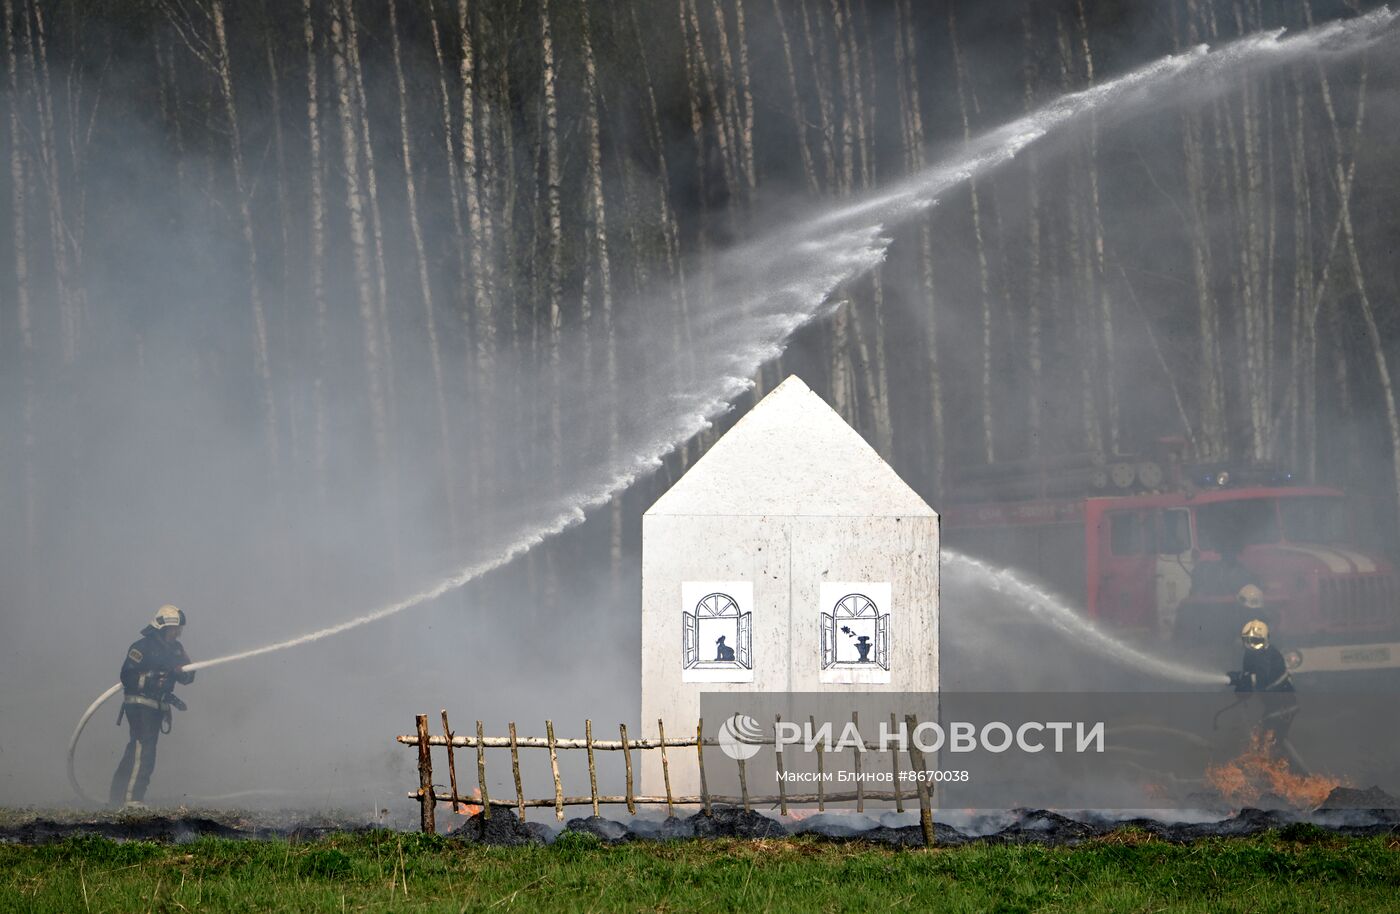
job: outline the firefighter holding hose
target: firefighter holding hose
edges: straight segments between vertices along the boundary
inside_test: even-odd
[[[195,673],[184,669],[190,660],[179,640],[186,621],[185,612],[168,604],[160,607],[150,624],[141,631],[142,637],[130,646],[121,670],[120,678],[124,696],[118,723],[124,716],[129,728],[129,741],[112,780],[109,797],[112,806],[141,807],[155,763],[157,742],[161,732],[169,732],[172,708],[185,709],[185,705],[174,693],[174,685],[192,683]]]
[[[1241,629],[1241,639],[1244,647],[1241,670],[1230,674],[1231,681],[1238,693],[1259,692],[1264,706],[1263,732],[1272,738],[1273,746],[1286,748],[1286,737],[1299,708],[1294,685],[1281,652],[1269,643],[1269,627],[1260,618],[1252,618]],[[1239,602],[1243,608],[1254,611],[1263,609],[1263,593],[1257,586],[1247,585],[1239,590]]]

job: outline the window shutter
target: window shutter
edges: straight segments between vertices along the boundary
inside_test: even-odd
[[[686,611],[683,621],[683,649],[684,667],[688,668],[698,662],[698,625],[697,616]]]
[[[890,614],[877,615],[876,622],[876,633],[875,646],[876,662],[886,671],[890,671]]]

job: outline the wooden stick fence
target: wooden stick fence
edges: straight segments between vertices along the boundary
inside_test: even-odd
[[[416,734],[397,736],[397,742],[418,747],[419,789],[408,795],[420,803],[420,823],[422,832],[436,833],[435,809],[439,802],[450,803],[454,812],[464,805],[480,807],[483,818],[490,819],[492,807],[515,808],[523,821],[527,808],[553,808],[557,819],[564,821],[567,806],[590,806],[594,816],[602,805],[624,805],[634,814],[638,805],[665,805],[670,816],[676,805],[701,805],[704,815],[712,815],[713,803],[741,806],[747,811],[754,804],[776,805],[785,816],[790,805],[816,804],[820,812],[830,803],[855,800],[859,812],[868,800],[893,801],[897,811],[904,812],[904,794],[901,790],[899,752],[893,752],[892,790],[867,790],[858,779],[854,791],[829,793],[824,786],[825,759],[822,744],[816,745],[816,793],[789,794],[784,777],[783,753],[775,753],[778,778],[778,794],[753,796],[748,789],[745,762],[737,759],[740,795],[716,795],[709,793],[704,749],[721,745],[717,739],[703,737],[703,720],[697,722],[695,736],[666,738],[664,722],[658,719],[657,738],[629,738],[625,724],[619,727],[620,740],[594,739],[591,720],[586,720],[584,739],[556,738],[552,719],[545,722],[546,737],[519,737],[514,722],[510,722],[508,737],[486,737],[481,720],[476,721],[475,736],[460,735],[451,730],[446,709],[441,712],[443,735],[430,735],[427,715],[416,715]],[[554,790],[550,798],[526,798],[520,771],[520,749],[548,749]],[[667,749],[695,747],[700,786],[699,795],[674,795],[671,788],[670,765]],[[639,795],[634,790],[632,751],[660,751],[665,792],[663,796]],[[510,749],[515,794],[514,800],[489,798],[485,749]],[[587,752],[590,793],[585,796],[565,796],[559,766],[558,751],[582,749]],[[607,796],[598,792],[596,752],[622,751],[625,765],[625,794]],[[464,796],[459,792],[454,749],[475,748],[478,785],[474,796]],[[933,845],[932,790],[924,778],[914,778],[924,842]],[[450,793],[446,796],[434,787],[431,748],[446,747]],[[926,771],[924,758],[909,740],[910,773]],[[909,734],[915,731],[918,720],[912,714],[905,718]],[[867,751],[882,751],[883,747],[866,742]],[[860,773],[861,753],[855,752],[855,769]],[[775,745],[772,739],[751,741],[757,745]]]

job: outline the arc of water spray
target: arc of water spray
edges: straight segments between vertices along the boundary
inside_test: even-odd
[[[1098,651],[1125,663],[1132,663],[1139,670],[1178,682],[1202,685],[1226,685],[1230,680],[1221,673],[1171,661],[1151,654],[1115,638],[1050,592],[1023,579],[1008,569],[998,569],[982,561],[954,551],[941,550],[941,560],[946,568],[963,569],[979,577],[992,589],[1021,601],[1034,615],[1045,620],[1063,633],[1082,640]]]
[[[633,457],[619,470],[606,469],[594,483],[563,502],[536,527],[523,526],[513,541],[494,557],[463,568],[423,591],[358,617],[280,642],[192,664],[189,669],[203,669],[307,644],[392,616],[430,601],[514,560],[537,544],[582,521],[587,510],[605,503],[639,476],[657,468],[666,454],[707,426],[711,418],[723,412],[733,398],[750,387],[752,373],[781,350],[794,331],[824,313],[823,308],[835,288],[881,263],[891,241],[885,229],[926,212],[943,192],[1011,159],[1029,144],[1091,112],[1098,111],[1189,74],[1212,77],[1234,68],[1286,60],[1305,53],[1352,52],[1380,40],[1398,18],[1385,6],[1353,19],[1328,23],[1292,36],[1273,31],[1251,35],[1212,52],[1204,45],[1162,59],[1100,85],[1056,99],[1034,112],[974,139],[960,152],[890,187],[819,214],[793,230],[777,232],[745,244],[720,260],[723,268],[753,282],[747,289],[731,290],[740,317],[727,322],[730,333],[743,333],[744,348],[722,360],[715,375],[689,392],[674,395],[674,408],[648,439],[637,443]],[[98,708],[121,689],[115,684],[90,705],[73,732],[68,752],[68,777],[76,794],[90,803],[74,776],[75,749],[87,723]]]

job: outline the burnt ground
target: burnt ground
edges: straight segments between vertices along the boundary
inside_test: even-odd
[[[0,809],[0,843],[38,844],[84,836],[103,837],[121,841],[143,840],[170,843],[182,843],[205,837],[244,839],[264,839],[309,840],[336,833],[367,831],[383,825],[348,816],[319,813],[267,813],[180,808],[134,811],[85,811],[69,809]]]
[[[949,813],[936,823],[936,841],[944,846],[971,843],[1069,845],[1101,837],[1128,828],[1173,843],[1220,837],[1245,837],[1273,831],[1300,836],[1323,834],[1346,836],[1400,835],[1400,801],[1377,789],[1338,788],[1315,810],[1247,808],[1217,817],[1204,814],[1163,819],[1108,812],[1065,813],[1046,810],[1020,810]],[[590,816],[570,819],[560,831],[539,821],[521,822],[510,809],[496,808],[489,820],[473,815],[448,833],[450,838],[476,843],[506,846],[550,843],[563,833],[586,833],[606,843],[733,837],[774,839],[800,834],[827,841],[858,841],[894,846],[921,846],[923,841],[916,814],[832,812],[783,821],[756,811],[719,806],[708,816],[702,813],[664,819],[641,816],[625,821]],[[72,811],[16,810],[0,811],[0,842],[34,844],[85,836],[178,843],[204,838],[309,840],[333,833],[364,831],[385,827],[381,823],[330,814],[224,812],[183,809],[88,813]]]

